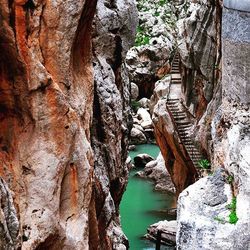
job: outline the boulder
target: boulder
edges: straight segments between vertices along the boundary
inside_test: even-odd
[[[149,108],[150,100],[149,99],[144,97],[145,98],[143,98],[138,101],[140,105],[140,107],[145,108],[145,109]]]
[[[176,245],[176,237],[177,225],[177,221],[175,220],[170,221],[164,220],[165,221],[160,221],[154,224],[150,225],[148,229],[147,230],[148,233],[144,237],[155,242],[156,241],[158,232],[162,232],[160,233],[161,237],[161,242],[166,244],[167,245]]]
[[[139,130],[144,133],[144,130],[142,126],[138,124],[133,124],[133,128],[135,128]]]
[[[139,90],[138,86],[134,83],[132,81],[131,86],[131,98],[132,100],[136,100],[138,98],[139,94]]]
[[[151,120],[151,116],[149,112],[144,108],[139,108],[137,112],[137,115],[140,120],[142,120],[142,122],[146,121],[150,121]]]
[[[153,125],[150,113],[144,108],[139,108],[137,112],[137,117],[140,122],[141,127],[144,129],[149,129],[153,127]]]
[[[242,250],[249,249],[250,236],[249,229],[249,199],[248,199],[240,194],[237,195],[236,212],[239,219],[236,224],[229,224],[229,218],[230,210],[228,207],[232,200],[233,194],[230,186],[226,181],[224,169],[218,169],[213,176],[209,176],[201,179],[194,184],[190,186],[181,193],[178,200],[178,212],[177,245],[177,249],[189,250],[191,245],[195,249],[214,249],[218,250],[231,249],[240,249]]]
[[[160,152],[156,160],[151,161],[146,164],[145,168],[141,171],[140,176],[141,177],[147,178],[153,180],[155,184],[155,190],[161,191],[165,191],[171,193],[175,193],[175,188],[171,179],[171,177],[166,168],[164,159],[161,153]]]
[[[147,142],[147,138],[146,137],[142,131],[134,127],[133,127],[130,134],[131,142],[131,143],[138,144],[142,144]]]
[[[134,151],[136,148],[136,146],[134,145],[129,145],[128,148],[129,151]]]
[[[147,163],[155,159],[151,156],[147,154],[139,154],[135,157],[134,158],[134,163],[135,167],[141,168],[145,167]]]

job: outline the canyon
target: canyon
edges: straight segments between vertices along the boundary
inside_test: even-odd
[[[128,154],[138,144],[157,143],[161,152],[156,159],[148,158],[144,168],[137,174],[140,178],[153,180],[158,190],[176,195],[177,222],[160,222],[149,228],[155,235],[158,227],[162,229],[169,227],[177,249],[230,249],[245,250],[250,248],[250,160],[249,156],[250,148],[250,82],[250,14],[249,3],[245,0],[240,3],[234,0],[156,0],[79,0],[54,1],[38,0],[0,0],[0,213],[0,249],[82,249],[118,250],[129,249],[129,241],[121,226],[120,207],[132,167]]]

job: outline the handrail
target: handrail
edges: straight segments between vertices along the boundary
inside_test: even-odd
[[[194,163],[192,159],[193,156],[194,158],[194,149],[192,149],[192,153],[191,155],[189,154],[185,144],[180,133],[178,126],[176,123],[174,116],[172,113],[172,112],[168,106],[169,97],[171,93],[172,77],[171,78],[169,86],[169,91],[167,97],[167,99],[166,108],[169,114],[173,124],[174,128],[174,129],[177,133],[180,143],[182,146],[185,156],[189,160],[187,161],[192,163],[191,164],[195,170],[198,175],[199,175],[199,172],[198,172]],[[177,54],[177,50],[176,50],[174,55],[173,60],[171,64],[171,70],[172,72],[173,64],[174,62]]]
[[[170,66],[171,66],[170,69],[170,73],[171,73],[173,65],[173,63],[175,60],[175,59],[177,52],[177,48],[174,52],[173,59]],[[167,102],[169,100],[169,96],[171,91],[172,77],[171,75],[171,77],[169,86],[169,90],[167,96]]]

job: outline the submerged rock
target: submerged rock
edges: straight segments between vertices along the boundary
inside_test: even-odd
[[[138,173],[139,176],[143,178],[147,178],[153,180],[155,184],[155,190],[160,191],[164,191],[172,193],[175,193],[175,188],[171,179],[171,177],[166,168],[164,159],[161,153],[160,152],[156,160],[151,161],[147,163],[144,169]]]
[[[152,161],[153,160],[155,159],[151,156],[147,154],[139,154],[135,157],[134,158],[134,163],[135,167],[142,168],[144,168],[148,162]]]

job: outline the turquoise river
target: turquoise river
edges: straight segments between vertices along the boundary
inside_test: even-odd
[[[128,238],[130,243],[130,250],[151,250],[155,249],[155,244],[141,238],[146,234],[148,226],[161,220],[167,219],[169,220],[174,219],[167,216],[165,210],[174,206],[174,197],[168,194],[159,192],[155,192],[153,189],[154,187],[152,182],[134,176],[138,169],[135,170],[131,170],[129,178],[129,182],[127,188],[125,192],[120,206],[121,220],[123,230]],[[156,158],[159,153],[159,149],[158,146],[151,144],[146,144],[142,145],[138,145],[135,151],[131,151],[129,155],[132,159],[137,155],[141,153],[146,153]],[[174,248],[162,246],[160,250],[169,250]]]

